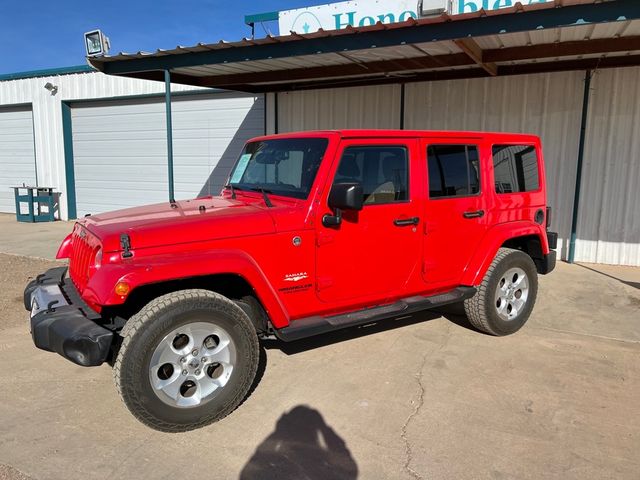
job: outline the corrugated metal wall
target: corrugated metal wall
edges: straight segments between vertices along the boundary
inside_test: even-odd
[[[576,261],[631,265],[640,266],[640,67],[600,70],[593,77],[586,139],[576,249]]]
[[[400,85],[395,85],[358,87],[348,88],[313,90],[301,92],[287,92],[278,94],[278,133],[304,130],[354,128],[398,128],[400,120]]]
[[[533,133],[541,136],[543,142],[547,180],[548,201],[554,210],[552,227],[560,233],[560,253],[566,258],[571,223],[582,104],[584,72],[566,72],[562,73],[406,84],[406,95],[405,128],[412,129],[476,130],[522,133]]]
[[[98,72],[23,79],[0,82],[0,105],[23,104],[31,103],[33,108],[34,135],[37,164],[37,176],[39,185],[54,187],[62,193],[61,204],[61,218],[67,218],[67,205],[62,120],[61,100],[85,99],[157,93],[164,91],[164,83],[110,76]],[[56,95],[52,95],[44,86],[48,82],[59,87]],[[196,87],[173,85],[172,91],[194,90]]]
[[[78,216],[165,201],[168,197],[165,105],[162,97],[126,100],[83,102],[72,107],[74,165]],[[242,94],[234,92],[213,92],[209,94],[175,96],[172,101],[175,195],[177,200],[210,194],[217,195],[221,191],[230,169],[235,162],[247,140],[264,133],[263,95]]]
[[[566,258],[573,203],[584,72],[567,72],[536,75],[406,84],[405,128],[489,130],[536,133],[542,137],[547,171],[549,202],[554,208],[553,228],[559,231],[561,238],[561,255]],[[640,199],[638,189],[640,178],[640,67],[599,71],[594,78],[589,118],[577,243],[576,260],[583,261],[640,265]],[[98,72],[0,82],[0,105],[32,103],[39,184],[55,186],[66,195],[60,99],[100,98],[163,92],[162,83],[106,76]],[[273,132],[277,126],[279,132],[325,128],[400,128],[400,85],[378,86],[282,93],[278,93],[278,113],[276,122],[274,93],[266,96],[267,132]],[[42,87],[48,82],[58,85],[59,91],[54,97]],[[66,197],[62,196],[62,215],[66,218]],[[174,91],[193,89],[175,84]]]

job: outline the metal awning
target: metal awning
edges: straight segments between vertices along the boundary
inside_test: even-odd
[[[171,72],[171,82],[199,86],[253,92],[261,92],[344,86],[485,77],[568,70],[580,70],[640,65],[640,0],[556,0],[524,6],[519,3],[510,8],[457,15],[444,15],[397,23],[302,34],[293,32],[289,35],[198,45],[148,53],[142,52],[90,58],[89,62],[97,69],[107,74],[163,81],[165,69]]]

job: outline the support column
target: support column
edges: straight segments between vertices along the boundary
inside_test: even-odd
[[[399,126],[401,130],[404,130],[405,126],[405,83],[401,83],[400,85],[401,89],[400,94],[400,124]]]
[[[166,122],[167,148],[168,172],[169,202],[175,203],[174,186],[173,150],[172,125],[171,100],[171,87],[170,74],[169,70],[164,70],[165,88],[165,100]]]
[[[593,71],[587,70],[585,73],[584,90],[579,147],[576,174],[576,179],[573,208],[572,224],[568,255],[568,263],[574,263],[575,253],[575,246],[577,234],[577,223],[578,219],[582,174],[584,153],[584,149],[586,138],[586,131],[588,116],[588,112],[590,96],[590,89]]]

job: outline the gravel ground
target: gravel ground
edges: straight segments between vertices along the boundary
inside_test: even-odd
[[[33,480],[33,478],[14,468],[8,465],[0,464],[0,480]]]

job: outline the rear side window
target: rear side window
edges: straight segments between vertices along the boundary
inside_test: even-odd
[[[429,198],[444,198],[474,195],[480,192],[479,156],[477,145],[429,145],[427,151],[429,186]]]
[[[408,152],[405,146],[384,146],[360,146],[348,147],[343,152],[335,178],[333,183],[359,183],[363,188],[363,201],[365,205],[399,202],[408,200]]]
[[[539,182],[538,159],[535,147],[522,145],[497,145],[493,147],[493,160],[495,184],[496,192],[502,194],[535,191],[539,189]]]

